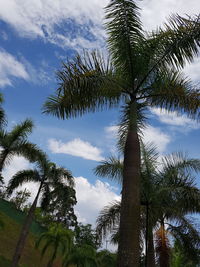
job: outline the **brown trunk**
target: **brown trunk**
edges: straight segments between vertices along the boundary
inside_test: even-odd
[[[12,261],[11,267],[17,267],[18,264],[22,253],[24,248],[25,243],[27,238],[32,221],[34,217],[34,213],[37,205],[37,203],[39,196],[43,183],[41,183],[36,197],[30,209],[23,225],[21,231],[16,247],[14,255]]]
[[[148,240],[148,246],[147,261],[147,266],[150,267],[155,267],[155,254],[154,245],[153,234],[153,230],[151,226],[149,227]]]
[[[167,235],[167,233],[165,229],[164,223],[162,220],[160,228],[156,233],[157,237],[156,243],[156,251],[158,256],[159,266],[162,267],[170,267],[170,252],[169,241]]]
[[[131,119],[126,141],[124,155],[123,185],[122,192],[121,210],[120,219],[119,241],[118,258],[118,267],[139,267],[140,249],[139,235],[140,231],[140,147],[138,135],[137,130],[137,120],[136,116],[137,112],[136,103],[133,103],[133,110],[130,115]]]

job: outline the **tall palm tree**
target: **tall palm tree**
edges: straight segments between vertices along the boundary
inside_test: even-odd
[[[191,240],[190,246],[194,252],[196,245],[200,245],[200,241],[199,236],[192,225],[188,221],[185,215],[192,213],[200,212],[200,190],[195,187],[194,180],[192,177],[192,172],[196,171],[200,171],[200,160],[194,159],[190,159],[180,153],[176,153],[162,158],[162,167],[157,160],[158,155],[152,146],[145,146],[141,144],[142,157],[141,164],[142,167],[141,172],[142,181],[141,190],[141,205],[145,206],[141,212],[141,221],[147,220],[142,224],[146,231],[145,241],[146,253],[146,266],[155,267],[155,256],[153,236],[153,229],[158,226],[157,235],[157,250],[160,254],[159,258],[161,262],[166,262],[167,265],[170,257],[166,258],[167,253],[169,253],[168,238],[166,234],[165,223],[168,223],[168,230],[176,237],[182,240],[183,244],[190,238],[195,241],[193,245]],[[97,231],[103,236],[112,231],[118,229],[119,223],[119,218],[121,206],[120,202],[115,202],[103,209],[97,221]],[[95,169],[96,175],[117,179],[117,181],[121,181],[121,176],[123,167],[123,163],[119,160],[113,157],[103,162]],[[185,225],[186,233],[188,230],[188,239],[184,240],[183,224]],[[181,234],[182,230],[182,239],[180,238]]]
[[[140,149],[138,135],[138,131],[144,122],[144,112],[150,105],[186,113],[193,117],[199,112],[199,92],[188,79],[184,77],[180,70],[187,62],[191,62],[198,53],[200,41],[200,20],[199,16],[191,18],[177,15],[171,16],[168,23],[154,31],[150,32],[144,31],[140,19],[139,8],[133,0],[111,0],[106,9],[106,17],[107,43],[110,56],[108,60],[95,51],[90,54],[86,52],[82,55],[78,55],[73,59],[64,64],[62,70],[58,72],[59,86],[55,95],[50,97],[44,106],[45,112],[63,119],[80,116],[88,112],[93,112],[107,108],[112,108],[120,105],[124,106],[122,116],[123,122],[127,122],[125,138],[122,198],[118,263],[119,267],[128,266],[138,266],[139,262],[140,203]]]
[[[0,154],[0,175],[2,178],[2,171],[5,166],[9,164],[13,156],[17,155],[18,156],[23,156],[32,162],[36,161],[40,156],[41,152],[37,147],[37,146],[31,143],[27,140],[28,135],[32,132],[33,127],[33,123],[30,119],[26,119],[25,121],[19,124],[15,125],[11,131],[9,132],[6,131],[2,128],[0,128],[0,145],[1,149]],[[3,177],[2,180],[3,182]]]
[[[42,233],[40,237],[37,241],[35,247],[38,248],[41,246],[41,242],[43,242],[43,247],[41,253],[42,257],[44,256],[46,252],[49,248],[53,248],[51,257],[47,265],[47,267],[52,267],[55,260],[58,255],[62,256],[69,253],[73,243],[73,233],[71,230],[64,228],[61,224],[57,224],[55,223],[50,226],[47,232]]]
[[[74,180],[71,172],[63,168],[57,166],[53,163],[49,162],[44,153],[38,163],[38,169],[33,169],[20,171],[13,176],[8,185],[8,194],[10,195],[13,191],[15,189],[19,186],[27,182],[34,182],[39,184],[38,191],[34,200],[29,210],[28,214],[22,227],[18,242],[16,248],[13,258],[12,263],[12,267],[16,267],[20,259],[25,243],[32,221],[34,217],[34,213],[38,202],[39,197],[41,197],[41,206],[45,206],[48,205],[50,199],[49,198],[50,192],[58,187],[61,187],[64,182],[69,184],[70,186],[74,186]]]

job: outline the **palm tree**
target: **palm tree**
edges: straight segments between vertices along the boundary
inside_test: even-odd
[[[72,249],[70,253],[71,254],[66,255],[66,256],[63,262],[63,267],[75,266],[78,267],[98,267],[96,257],[96,252],[95,248],[89,245],[85,244],[84,244],[80,246],[75,245]]]
[[[64,182],[67,182],[70,186],[74,186],[74,180],[71,172],[63,168],[57,166],[53,163],[49,162],[44,154],[43,154],[38,164],[38,169],[33,169],[20,171],[13,176],[9,183],[8,188],[8,194],[10,195],[13,191],[15,189],[19,186],[27,182],[34,182],[39,184],[38,191],[34,200],[29,210],[20,234],[19,238],[13,258],[12,263],[12,267],[16,267],[20,259],[25,243],[32,221],[34,217],[34,213],[38,202],[39,197],[41,197],[41,206],[46,207],[50,201],[49,196],[52,189],[56,189],[57,187],[61,187]]]
[[[186,113],[193,118],[199,111],[199,92],[193,85],[190,80],[185,78],[181,71],[186,62],[191,62],[198,53],[198,49],[200,42],[200,20],[199,16],[191,18],[177,15],[171,16],[168,23],[154,31],[147,33],[142,27],[139,14],[139,8],[133,0],[111,0],[106,9],[106,19],[107,41],[110,57],[106,61],[100,53],[95,51],[90,54],[86,52],[82,55],[78,55],[63,65],[63,69],[58,72],[59,86],[55,95],[51,96],[45,104],[44,111],[63,119],[80,116],[88,112],[93,112],[107,108],[112,108],[120,105],[124,106],[122,116],[123,124],[126,129],[125,140],[122,197],[119,246],[118,266],[138,266],[139,262],[140,205],[140,149],[138,131],[144,122],[144,112],[150,105]]]
[[[44,256],[46,252],[49,248],[53,248],[52,253],[52,255],[47,265],[47,267],[52,267],[55,260],[58,255],[58,254],[64,256],[62,255],[67,254],[70,252],[73,242],[73,233],[71,230],[64,228],[61,224],[57,224],[55,223],[50,226],[47,232],[42,233],[35,246],[38,249],[41,244],[42,241],[43,247],[41,253],[42,257]]]
[[[117,255],[108,251],[109,250],[102,250],[97,253],[97,259],[99,266],[100,267],[107,267],[107,266],[111,267],[115,267],[116,265]]]
[[[32,162],[36,161],[40,156],[41,152],[37,147],[37,146],[27,141],[28,134],[29,135],[32,131],[33,127],[33,123],[30,119],[26,119],[25,121],[19,124],[15,125],[11,131],[9,132],[5,131],[5,130],[0,128],[0,145],[1,149],[0,156],[0,176],[2,176],[2,171],[5,166],[9,164],[13,156],[17,155],[18,156],[23,156]],[[2,180],[3,182],[3,177]]]
[[[185,216],[190,213],[200,212],[200,193],[199,189],[195,187],[194,181],[191,173],[200,170],[200,161],[195,159],[189,159],[181,153],[176,153],[162,158],[162,167],[157,160],[158,155],[155,150],[151,145],[147,146],[141,145],[142,157],[141,164],[142,168],[141,173],[142,180],[141,193],[141,204],[143,208],[141,212],[141,219],[143,228],[146,229],[145,243],[146,251],[146,266],[155,267],[155,256],[153,236],[153,228],[158,227],[156,234],[158,257],[160,261],[169,264],[167,256],[169,253],[168,236],[166,231],[169,231],[176,238],[182,240],[184,248],[186,241],[191,240],[187,245],[191,247],[191,251],[194,251],[196,246],[200,245],[200,241],[199,236],[193,225],[189,222]],[[102,210],[97,220],[97,231],[101,236],[105,236],[109,232],[114,231],[114,235],[119,226],[119,218],[121,206],[120,202],[114,202]],[[102,162],[95,170],[97,175],[116,179],[121,182],[121,175],[123,167],[123,163],[119,160],[112,157]],[[189,233],[185,241],[185,231]],[[165,229],[165,223],[168,223],[168,230]],[[183,231],[183,224],[186,230]],[[195,243],[192,245],[192,239]],[[143,222],[145,218],[146,223]]]

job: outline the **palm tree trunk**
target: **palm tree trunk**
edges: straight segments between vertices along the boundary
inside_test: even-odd
[[[159,262],[159,266],[162,267],[170,267],[170,253],[169,242],[165,229],[164,221],[162,219],[161,223],[160,228],[157,232],[157,248],[156,248],[158,256]]]
[[[123,185],[122,192],[121,210],[120,219],[119,241],[118,258],[118,267],[139,267],[140,249],[139,235],[140,231],[140,145],[137,130],[137,108],[136,103],[133,103],[133,109],[130,115],[131,119],[126,141],[124,153]]]
[[[38,192],[32,205],[30,209],[23,225],[21,231],[16,247],[14,255],[12,261],[11,267],[17,267],[19,261],[24,248],[25,243],[27,238],[32,221],[34,217],[34,213],[36,208],[38,199],[43,185],[43,182],[41,182]]]
[[[147,259],[147,266],[150,267],[155,267],[155,251],[154,247],[153,232],[152,226],[149,223],[148,239],[148,244]]]

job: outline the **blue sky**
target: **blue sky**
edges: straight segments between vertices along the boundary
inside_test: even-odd
[[[113,200],[119,198],[119,187],[105,179],[99,179],[95,177],[92,171],[99,161],[114,152],[116,126],[119,116],[119,110],[112,110],[86,115],[81,118],[64,121],[42,114],[41,109],[44,102],[49,95],[53,93],[57,86],[55,72],[61,67],[61,62],[71,57],[74,53],[83,49],[102,49],[105,53],[105,33],[102,25],[103,7],[107,4],[108,0],[43,0],[11,0],[7,1],[0,0],[0,86],[5,98],[4,106],[8,116],[10,127],[26,118],[32,118],[36,126],[30,139],[47,152],[51,160],[71,170],[76,178],[77,184],[77,196],[79,203],[76,209],[82,222],[94,223],[96,216],[101,208]],[[145,141],[154,141],[160,153],[164,154],[175,151],[183,151],[194,157],[199,157],[199,141],[200,125],[192,121],[185,116],[179,117],[174,113],[167,114],[151,108],[148,115],[150,124],[144,134]],[[200,2],[196,0],[191,0],[189,5],[185,0],[174,1],[168,0],[159,1],[153,0],[146,0],[137,2],[142,8],[142,19],[146,29],[150,30],[162,24],[171,13],[188,14],[196,14],[200,9]],[[14,158],[12,164],[3,171],[7,181],[17,170],[30,167],[28,163],[24,158]],[[191,66],[186,66],[185,72],[195,83],[199,83],[200,71],[200,61],[198,57]],[[30,184],[28,188],[34,193],[38,186]]]

